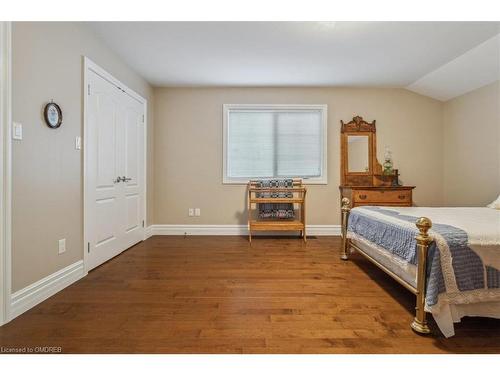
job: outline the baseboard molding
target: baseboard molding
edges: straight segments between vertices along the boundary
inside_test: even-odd
[[[154,235],[230,235],[228,236],[248,235],[248,229],[247,225],[170,225],[172,224],[163,225],[155,224],[146,228],[146,239]],[[341,231],[340,225],[307,225],[306,230],[307,234],[313,236],[336,236],[340,235]],[[273,232],[272,234],[290,234],[290,232],[283,232],[277,233]],[[265,232],[256,233],[254,234],[258,235]]]
[[[153,235],[153,230],[152,226],[149,226],[145,228],[144,235],[144,240],[148,239],[149,238]]]
[[[38,281],[11,295],[11,303],[9,320],[13,319],[50,297],[70,285],[84,276],[85,276],[83,260],[80,260]]]

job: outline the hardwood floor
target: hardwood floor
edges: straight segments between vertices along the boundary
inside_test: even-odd
[[[255,238],[251,247],[245,237],[225,237],[203,236],[196,237],[167,236],[152,238],[132,248],[93,271],[86,277],[4,326],[0,328],[0,347],[60,346],[64,353],[378,353],[500,353],[500,320],[467,317],[456,328],[456,336],[447,340],[440,335],[432,321],[433,335],[421,337],[410,330],[415,297],[398,284],[358,255],[346,263],[339,260],[339,237],[310,238],[306,244],[298,238]]]

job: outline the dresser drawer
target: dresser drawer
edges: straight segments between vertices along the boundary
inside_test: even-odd
[[[412,194],[411,190],[354,190],[352,194],[354,202],[359,204],[376,203],[381,204],[385,203],[390,204],[410,204],[412,200]]]

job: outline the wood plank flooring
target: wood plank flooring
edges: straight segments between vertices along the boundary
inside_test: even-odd
[[[137,245],[93,271],[86,277],[4,326],[0,328],[0,347],[60,346],[63,353],[500,353],[500,320],[481,318],[466,318],[456,328],[456,336],[448,339],[443,338],[432,321],[433,335],[420,337],[410,329],[415,297],[359,255],[346,262],[339,261],[339,237],[311,237],[306,244],[298,238],[255,238],[251,247],[246,237],[206,236],[191,237],[173,236],[157,236]]]

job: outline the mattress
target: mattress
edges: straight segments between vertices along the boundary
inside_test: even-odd
[[[393,254],[389,251],[378,246],[360,237],[353,238],[351,235],[350,242],[366,254],[390,270],[409,284],[416,288],[416,281],[417,269],[416,265],[402,262]]]

